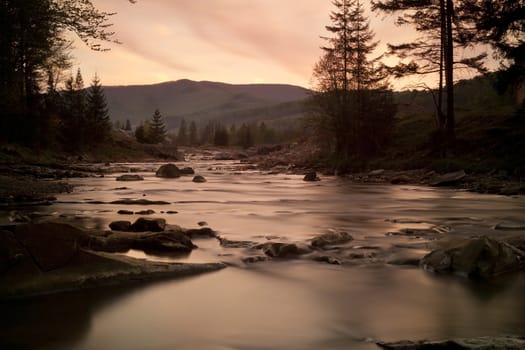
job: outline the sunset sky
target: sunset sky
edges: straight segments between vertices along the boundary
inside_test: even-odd
[[[218,81],[232,83],[284,83],[312,87],[311,77],[312,67],[321,55],[322,35],[326,35],[325,25],[330,24],[329,14],[333,7],[330,0],[142,0],[133,5],[123,0],[93,0],[94,4],[101,10],[119,13],[111,18],[116,36],[123,44],[107,44],[110,52],[92,52],[80,42],[75,43],[75,68],[80,67],[87,82],[97,72],[104,85],[146,84],[183,79]],[[377,52],[383,51],[387,42],[398,43],[409,39],[415,35],[409,27],[398,27],[393,24],[394,18],[372,13],[368,13],[372,27],[381,43]]]

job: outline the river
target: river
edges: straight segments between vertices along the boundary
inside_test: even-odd
[[[164,217],[168,223],[194,229],[206,223],[227,240],[301,242],[326,232],[345,231],[355,238],[347,247],[353,254],[341,253],[347,258],[362,251],[361,258],[342,266],[316,262],[306,259],[265,261],[245,265],[243,257],[262,254],[252,249],[223,247],[215,239],[195,239],[198,248],[186,256],[149,256],[133,250],[128,255],[152,260],[201,262],[222,261],[230,265],[225,270],[195,277],[72,292],[1,304],[0,348],[68,349],[378,349],[373,342],[407,339],[437,339],[525,333],[525,275],[515,274],[486,282],[468,281],[458,277],[434,276],[414,266],[402,266],[392,263],[402,257],[425,254],[425,238],[387,233],[407,229],[434,229],[438,234],[451,236],[498,235],[495,225],[501,223],[525,225],[525,198],[475,194],[457,190],[403,185],[355,184],[341,178],[323,177],[321,182],[305,183],[299,175],[263,173],[232,161],[215,161],[210,158],[195,157],[177,165],[192,167],[207,179],[207,183],[193,183],[190,177],[163,179],[153,177],[158,164],[118,164],[123,170],[132,169],[145,177],[144,181],[116,182],[117,172],[100,178],[70,179],[76,187],[73,193],[59,195],[57,203],[47,207],[33,208],[39,215],[68,221],[87,227],[106,229],[113,220],[133,220],[141,215],[118,215],[117,210],[154,210],[152,217]],[[142,199],[168,201],[168,205],[135,206],[106,204],[116,199]]]

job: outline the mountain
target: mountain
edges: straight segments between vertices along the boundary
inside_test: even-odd
[[[118,120],[122,122],[128,119],[135,125],[150,118],[156,108],[160,109],[168,128],[176,128],[182,118],[202,124],[210,120],[216,120],[228,124],[264,120],[295,118],[303,114],[303,101],[309,95],[309,90],[297,86],[280,84],[260,84],[238,85],[206,81],[198,82],[187,80],[178,81],[149,85],[118,86],[109,86],[104,88],[111,116],[114,121]]]

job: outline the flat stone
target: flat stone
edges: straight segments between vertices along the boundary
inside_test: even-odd
[[[466,174],[464,170],[459,171],[445,174],[437,177],[433,179],[430,183],[431,186],[445,186],[452,185],[457,183],[466,177]]]
[[[353,237],[346,232],[342,231],[340,232],[330,232],[316,237],[311,240],[311,246],[317,248],[322,248],[326,246],[332,245],[343,244],[352,241]]]
[[[127,175],[122,175],[117,177],[116,180],[119,181],[141,181],[145,179],[141,176],[136,174],[125,174]]]
[[[136,232],[159,232],[163,231],[166,225],[166,220],[161,218],[139,218],[130,226],[129,231]]]

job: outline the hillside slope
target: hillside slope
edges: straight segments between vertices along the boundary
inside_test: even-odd
[[[301,87],[289,85],[269,84],[237,85],[213,82],[198,82],[186,80],[150,85],[120,86],[104,87],[111,116],[114,121],[124,121],[128,118],[135,126],[141,121],[150,118],[156,108],[160,110],[164,117],[169,128],[177,127],[181,118],[203,124],[209,120],[216,120],[232,123],[238,120],[245,121],[251,118],[264,120],[269,115],[275,115],[274,110],[278,111],[279,117],[285,117],[301,114],[302,106],[300,102],[308,96],[309,91]]]

